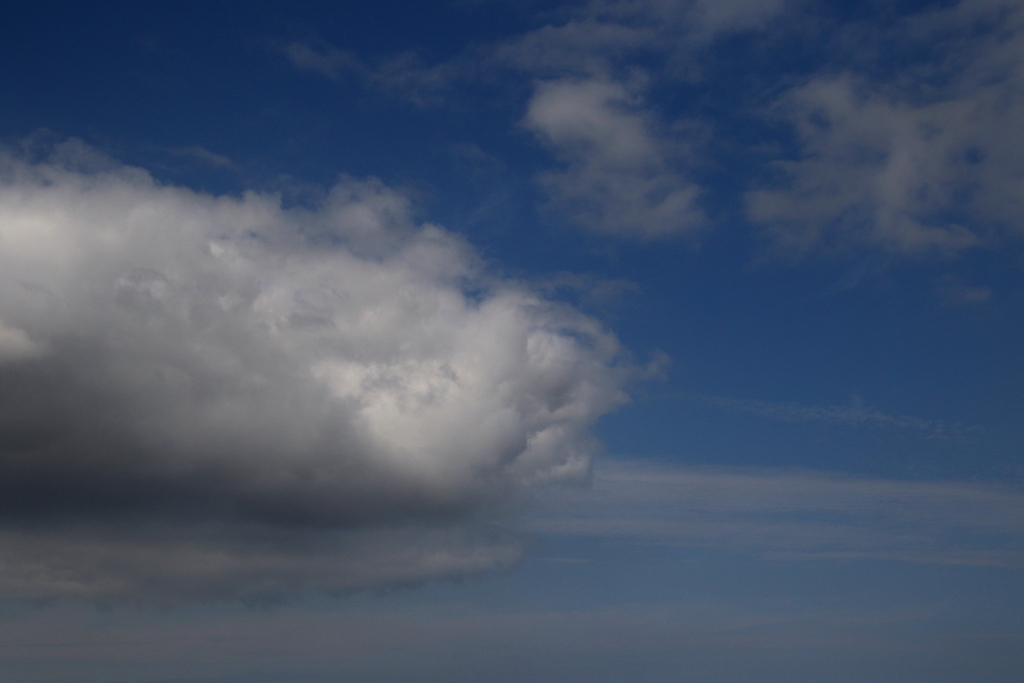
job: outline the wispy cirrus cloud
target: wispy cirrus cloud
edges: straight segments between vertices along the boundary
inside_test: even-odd
[[[438,106],[450,95],[453,87],[480,75],[482,68],[480,62],[467,57],[429,65],[413,52],[405,52],[371,62],[362,59],[351,51],[341,50],[326,42],[317,40],[292,41],[280,49],[288,60],[299,70],[315,73],[334,81],[343,81],[350,78],[358,80],[374,89],[398,96],[422,107]]]
[[[895,415],[864,406],[859,400],[850,405],[819,406],[787,402],[772,402],[716,396],[691,396],[692,400],[712,407],[731,412],[748,413],[775,420],[799,422],[821,422],[841,424],[859,424],[870,426],[912,430],[932,437],[941,438],[970,429],[960,425],[947,425],[944,421],[903,415]]]
[[[700,468],[632,461],[602,460],[596,465],[591,489],[555,490],[542,498],[529,526],[535,532],[671,544],[744,553],[767,559],[796,561],[805,560],[871,559],[929,563],[1024,567],[1024,495],[1018,485],[953,481],[914,481],[861,478],[826,472],[727,468]]]

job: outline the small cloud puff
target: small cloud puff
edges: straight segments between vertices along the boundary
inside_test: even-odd
[[[696,201],[702,190],[674,168],[671,150],[682,146],[656,134],[651,115],[638,105],[638,98],[625,84],[596,78],[587,80],[563,79],[539,83],[528,107],[525,125],[553,150],[564,165],[563,169],[544,174],[540,179],[559,207],[565,209],[582,225],[603,233],[647,239],[682,233],[692,233],[704,226],[705,218]]]

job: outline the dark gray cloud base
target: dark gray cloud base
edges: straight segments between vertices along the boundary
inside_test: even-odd
[[[508,564],[518,554],[518,540],[484,530],[480,511],[533,483],[586,476],[594,444],[587,427],[625,399],[620,387],[631,373],[618,344],[596,321],[485,271],[468,245],[438,226],[413,224],[405,198],[373,181],[343,180],[317,209],[282,209],[276,196],[215,197],[157,184],[140,169],[122,167],[70,143],[44,164],[5,155],[0,173],[0,596],[40,598],[65,595],[102,598],[275,595],[307,586],[340,590],[462,574]]]

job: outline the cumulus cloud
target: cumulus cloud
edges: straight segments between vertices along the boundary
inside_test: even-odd
[[[576,80],[562,79],[540,83],[528,107],[525,124],[541,138],[564,164],[564,168],[543,174],[540,181],[552,194],[557,204],[585,226],[604,233],[649,238],[696,230],[704,224],[703,212],[694,204],[701,190],[673,168],[671,150],[682,145],[655,134],[651,115],[639,106],[639,99],[624,84],[601,79]]]
[[[28,597],[71,595],[117,599],[153,593],[186,596],[215,593],[250,596],[310,588],[346,589],[457,574],[505,564],[516,555],[516,541],[482,531],[480,515],[490,504],[534,483],[584,477],[595,445],[587,427],[625,399],[620,387],[631,373],[615,338],[592,319],[484,271],[470,246],[438,226],[414,224],[406,199],[374,181],[342,180],[318,208],[282,208],[278,197],[251,192],[239,197],[216,197],[155,183],[144,171],[107,162],[72,144],[39,164],[6,153],[0,163],[0,546],[0,595]]]
[[[875,42],[911,52],[928,45],[929,61],[913,60],[884,81],[852,69],[839,74],[818,76],[786,93],[776,105],[775,113],[794,125],[800,144],[799,158],[776,162],[783,179],[779,185],[750,192],[747,201],[750,218],[767,226],[781,245],[798,253],[820,248],[836,250],[869,247],[897,254],[954,253],[967,248],[997,243],[1002,236],[1021,237],[1024,190],[1024,15],[1018,3],[976,0],[914,16]],[[937,50],[946,57],[932,59]]]

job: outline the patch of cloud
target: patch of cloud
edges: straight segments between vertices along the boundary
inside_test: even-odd
[[[517,541],[482,532],[492,506],[534,483],[585,478],[596,443],[587,431],[595,419],[624,401],[623,382],[640,374],[625,360],[617,340],[596,321],[521,284],[491,276],[468,245],[439,226],[414,224],[406,198],[375,181],[342,180],[316,208],[282,208],[279,197],[251,192],[238,197],[212,196],[156,183],[143,170],[118,165],[71,143],[39,163],[6,152],[0,161],[0,523],[0,595],[7,597],[73,596],[106,599],[279,595],[306,587],[344,590],[449,576],[508,564],[517,553]]]
[[[548,491],[540,501],[529,528],[538,533],[615,538],[741,552],[768,559],[793,560],[869,559],[984,566],[1024,566],[1024,495],[1018,487],[958,481],[908,481],[858,478],[825,472],[696,468],[648,463],[606,460],[595,464],[592,488]]]
[[[817,77],[786,92],[775,105],[774,114],[793,124],[800,146],[798,157],[774,163],[781,177],[779,184],[750,192],[746,198],[749,216],[766,227],[779,247],[797,254],[819,249],[839,251],[867,247],[894,254],[955,253],[974,247],[997,244],[1005,235],[1019,240],[1024,226],[1019,219],[1024,205],[1024,13],[1018,3],[984,0],[967,0],[954,6],[915,15],[877,41],[910,50],[930,45],[928,61],[916,59],[884,80],[852,70]],[[933,59],[937,50],[946,57]]]
[[[704,214],[695,203],[702,190],[673,168],[671,156],[680,156],[681,145],[656,135],[650,114],[641,108],[638,95],[621,83],[596,79],[578,81],[565,79],[539,83],[529,104],[524,124],[553,149],[565,168],[543,174],[539,180],[551,193],[559,207],[567,211],[582,225],[602,233],[650,239],[678,233],[693,233],[705,224]]]

